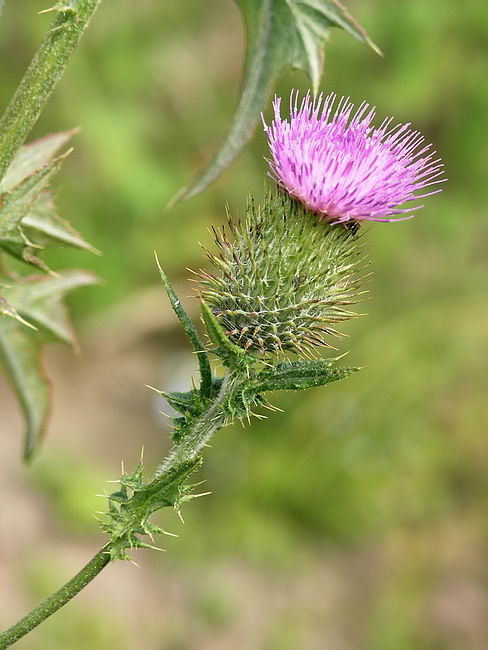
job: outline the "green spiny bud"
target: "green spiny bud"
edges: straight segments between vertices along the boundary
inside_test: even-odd
[[[233,343],[247,350],[265,353],[280,353],[293,352],[303,356],[313,355],[314,346],[328,346],[327,336],[340,336],[336,325],[357,315],[349,308],[359,301],[361,273],[364,263],[358,243],[357,226],[353,221],[353,228],[320,220],[286,193],[278,191],[267,196],[262,207],[257,207],[250,199],[245,219],[237,222],[229,218],[228,230],[214,230],[218,255],[206,252],[217,272],[213,274],[201,270],[201,295]]]

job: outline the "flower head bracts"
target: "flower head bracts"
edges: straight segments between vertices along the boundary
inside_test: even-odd
[[[319,220],[301,204],[283,192],[271,192],[265,198],[263,205],[258,207],[250,200],[244,220],[229,220],[228,231],[215,231],[216,254],[206,252],[215,269],[214,273],[200,272],[201,295],[232,344],[252,353],[286,355],[289,351],[304,357],[314,357],[314,347],[329,346],[330,337],[340,336],[338,329],[343,322],[357,316],[352,310],[353,305],[362,299],[364,291],[361,286],[365,276],[365,260],[359,237],[354,228],[340,228]]]
[[[303,203],[307,208],[336,223],[352,220],[390,221],[409,218],[413,215],[396,218],[391,217],[424,207],[422,205],[402,210],[401,204],[437,193],[440,189],[418,193],[419,191],[444,181],[442,164],[420,133],[409,128],[409,124],[391,126],[392,118],[385,119],[379,128],[371,127],[376,110],[364,102],[353,114],[354,105],[346,98],[341,98],[336,106],[336,94],[311,99],[310,92],[298,105],[298,92],[292,93],[290,99],[290,120],[282,119],[280,114],[281,98],[274,97],[274,119],[270,126],[264,124],[272,156],[270,161],[271,175],[289,194]]]

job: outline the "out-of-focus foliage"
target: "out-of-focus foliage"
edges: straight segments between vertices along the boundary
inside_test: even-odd
[[[26,146],[21,147],[0,182],[0,250],[8,255],[2,262],[0,273],[0,360],[14,387],[25,415],[27,426],[24,448],[24,457],[31,458],[45,430],[49,408],[50,386],[40,366],[41,344],[52,339],[74,345],[74,336],[62,304],[63,297],[75,288],[94,283],[95,278],[88,272],[67,272],[53,276],[48,267],[39,256],[48,243],[61,243],[74,248],[94,250],[69,224],[59,217],[52,193],[51,184],[67,154],[56,156],[73,135],[73,130],[46,137]],[[9,257],[52,275],[19,277],[9,267]]]
[[[94,250],[78,233],[59,217],[54,201],[50,184],[59,171],[66,154],[55,157],[58,152],[72,137],[73,131],[54,134],[21,148],[0,183],[0,249],[27,264],[45,271],[49,270],[39,257],[40,252],[45,248],[46,242],[56,242],[88,250]]]
[[[44,342],[59,341],[74,346],[76,341],[62,301],[66,294],[77,288],[93,284],[96,280],[91,273],[80,271],[66,271],[53,276],[42,276],[28,277],[14,280],[10,286],[3,290],[6,303],[11,306],[13,318],[3,318],[0,322],[0,358],[2,366],[12,381],[24,412],[27,423],[24,453],[29,459],[36,449],[40,437],[44,433],[49,410],[50,385],[41,367],[41,349]]]
[[[425,132],[445,161],[449,183],[409,222],[371,227],[365,237],[375,267],[367,316],[349,325],[348,364],[368,366],[345,382],[299,394],[276,396],[273,401],[286,411],[242,430],[238,425],[219,434],[208,453],[203,476],[212,495],[189,506],[185,526],[165,519],[164,526],[181,536],[166,543],[167,553],[136,557],[144,571],[113,567],[87,595],[23,642],[24,648],[137,648],[308,650],[484,650],[487,646],[488,445],[486,436],[487,240],[486,218],[488,146],[486,141],[488,6],[480,0],[463,4],[462,11],[443,0],[365,0],[347,4],[385,53],[383,60],[337,29],[330,37],[321,88],[378,105],[379,120],[391,114]],[[101,492],[99,477],[118,478],[120,456],[136,465],[145,431],[146,463],[158,462],[163,441],[147,403],[137,411],[130,400],[147,383],[162,386],[157,369],[147,376],[150,361],[160,357],[159,373],[168,377],[168,391],[189,389],[169,382],[179,372],[176,360],[192,355],[178,333],[144,338],[148,322],[164,322],[165,301],[157,299],[152,311],[139,301],[159,280],[152,253],[154,247],[171,279],[186,282],[185,267],[198,268],[204,261],[196,240],[209,244],[208,225],[224,223],[226,201],[235,216],[243,213],[247,191],[263,198],[266,148],[263,135],[258,136],[223,179],[199,197],[164,212],[164,206],[208,155],[225,127],[235,104],[243,41],[239,13],[230,0],[162,2],[121,0],[115,13],[110,2],[103,3],[83,45],[36,130],[37,135],[82,124],[83,129],[61,171],[60,211],[104,254],[99,257],[65,249],[48,252],[47,261],[53,268],[84,265],[106,281],[72,296],[71,303],[84,329],[82,356],[63,365],[63,384],[76,380],[77,368],[95,363],[90,330],[100,337],[106,322],[105,346],[120,338],[122,354],[135,354],[135,337],[127,342],[127,313],[142,327],[138,352],[145,373],[105,371],[96,387],[111,414],[90,419],[85,382],[51,436],[52,454],[68,432],[66,462],[94,473],[92,493]],[[16,538],[17,566],[35,541],[49,566],[50,582],[40,593],[27,569],[11,575],[9,594],[33,604],[84,563],[100,541],[95,521],[82,549],[65,532],[65,500],[70,499],[70,519],[76,511],[76,493],[62,496],[44,477],[27,494],[39,512],[30,538]],[[37,0],[6,4],[1,48],[0,97],[9,97],[48,21],[34,13],[42,7]],[[308,89],[302,71],[284,75],[277,90],[285,96],[292,87]],[[25,478],[19,477],[16,494],[19,513],[26,507]],[[1,441],[12,433],[4,426],[9,395],[2,397]],[[93,618],[92,637],[84,644],[78,630]],[[73,452],[75,431],[84,445],[83,458]],[[102,627],[96,610],[108,603]],[[107,428],[111,418],[131,425]],[[56,564],[62,548],[69,549],[62,565]],[[6,624],[27,609],[18,605]],[[61,536],[57,548],[52,547],[53,530]]]
[[[91,248],[69,225],[58,216],[49,185],[59,170],[64,156],[53,157],[72,135],[73,131],[49,136],[28,146],[23,146],[58,82],[100,0],[80,0],[76,2],[58,3],[41,13],[54,13],[55,17],[0,118],[0,249],[22,262],[45,271],[50,271],[36,254],[44,247],[44,239],[87,249]],[[49,386],[39,367],[40,344],[29,331],[16,332],[16,325],[27,325],[17,309],[5,296],[0,296],[1,357],[3,364],[12,380],[27,421],[27,431],[24,454],[27,459],[32,456],[44,431],[49,403]],[[37,287],[31,291],[36,294],[35,308],[42,321],[53,321],[51,311],[52,306],[49,291],[46,305]],[[1,259],[2,275],[16,282],[8,263]],[[21,293],[25,293],[29,278],[24,278]],[[85,284],[89,274],[85,274],[81,284]],[[62,296],[65,290],[59,291],[58,299]],[[72,281],[71,289],[78,285]]]
[[[228,167],[252,136],[268,98],[280,75],[291,67],[305,71],[315,92],[317,93],[323,70],[325,44],[332,28],[339,27],[380,53],[366,32],[337,0],[235,0],[241,10],[246,27],[246,61],[240,100],[224,142],[212,160],[189,186],[179,194],[184,198],[190,198],[202,191]]]

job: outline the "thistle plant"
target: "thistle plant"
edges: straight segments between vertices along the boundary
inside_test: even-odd
[[[156,548],[155,536],[169,534],[151,521],[154,513],[168,506],[180,513],[185,503],[199,496],[193,475],[203,461],[202,452],[213,435],[224,426],[262,416],[262,409],[274,410],[273,391],[302,390],[344,379],[360,368],[337,365],[342,357],[331,352],[341,335],[341,323],[358,315],[356,307],[366,292],[369,261],[361,233],[362,221],[391,221],[421,206],[406,209],[405,204],[441,190],[429,188],[443,181],[442,165],[420,134],[406,125],[391,126],[391,118],[373,129],[374,110],[363,104],[355,111],[348,99],[316,96],[324,43],[331,27],[340,27],[375,48],[366,33],[335,0],[258,2],[237,0],[250,30],[245,89],[228,137],[215,159],[191,187],[182,193],[187,197],[202,190],[231,161],[250,136],[271,86],[284,65],[300,66],[309,72],[315,90],[301,100],[296,92],[290,96],[290,118],[281,118],[281,98],[274,99],[274,121],[265,127],[271,152],[270,175],[274,182],[260,206],[250,197],[242,218],[228,217],[227,223],[214,231],[215,247],[206,253],[211,266],[195,273],[205,335],[201,335],[182,306],[158,261],[161,280],[173,309],[190,340],[199,365],[199,381],[185,392],[158,392],[178,413],[171,420],[174,446],[150,479],[145,477],[142,461],[131,473],[123,473],[99,524],[108,538],[102,548],[74,578],[0,636],[0,650],[9,647],[74,597],[111,561],[128,560],[132,548]],[[53,5],[54,21],[0,122],[0,249],[4,257],[0,275],[0,357],[18,392],[28,424],[25,454],[30,459],[45,428],[49,390],[36,362],[41,345],[47,340],[73,341],[71,331],[59,304],[65,292],[95,280],[89,273],[69,271],[53,273],[41,258],[47,244],[60,243],[94,251],[56,212],[50,185],[69,151],[62,151],[75,131],[48,136],[28,145],[23,144],[66,66],[100,0],[69,0]],[[5,261],[13,257],[39,274],[19,277]]]
[[[40,12],[54,17],[47,32],[0,120],[0,362],[13,385],[26,420],[24,456],[29,462],[35,456],[46,433],[49,418],[51,387],[39,366],[44,344],[53,339],[76,346],[76,340],[61,303],[68,291],[96,282],[94,275],[83,271],[51,271],[43,259],[43,250],[49,246],[62,245],[98,252],[58,214],[54,199],[53,183],[71,149],[65,148],[77,129],[47,136],[29,144],[24,144],[66,68],[101,0],[53,0],[53,4]],[[290,67],[300,68],[308,74],[316,91],[322,72],[325,45],[331,30],[341,28],[379,54],[378,49],[364,29],[337,0],[271,0],[263,4],[260,0],[236,0],[247,28],[247,52],[241,98],[226,139],[215,158],[190,186],[179,192],[186,199],[201,191],[228,166],[251,137],[268,96],[281,72]],[[35,272],[33,276],[14,273],[10,264],[11,257],[21,261],[26,271]],[[1,20],[4,0],[0,0]]]
[[[359,368],[337,366],[338,357],[323,358],[319,353],[338,337],[340,323],[356,315],[351,309],[365,291],[366,262],[359,231],[362,220],[390,220],[391,215],[405,210],[397,203],[410,200],[430,182],[438,183],[442,166],[424,146],[415,154],[422,138],[401,125],[388,132],[386,122],[377,130],[370,130],[372,110],[363,118],[366,108],[364,104],[351,119],[352,106],[343,99],[331,120],[332,98],[327,99],[319,115],[320,99],[312,100],[307,94],[298,111],[294,94],[289,122],[279,116],[280,99],[275,99],[275,119],[271,127],[265,126],[273,158],[270,163],[278,187],[269,191],[260,207],[250,198],[245,215],[241,220],[228,219],[227,227],[215,231],[215,251],[206,251],[214,271],[201,270],[197,279],[206,339],[204,343],[182,306],[160,266],[161,279],[174,310],[189,337],[199,361],[200,384],[186,392],[160,392],[179,414],[172,418],[174,446],[151,480],[145,481],[142,461],[132,473],[121,476],[118,489],[108,497],[108,510],[100,525],[109,538],[104,547],[77,576],[0,637],[0,648],[6,648],[68,601],[112,560],[129,559],[130,548],[154,548],[153,537],[166,532],[151,522],[152,513],[169,506],[180,512],[184,503],[198,496],[189,478],[202,462],[202,450],[217,430],[237,420],[249,419],[261,407],[274,408],[269,394],[280,390],[301,390],[343,379]],[[212,355],[224,369],[223,376],[215,374],[210,361]]]

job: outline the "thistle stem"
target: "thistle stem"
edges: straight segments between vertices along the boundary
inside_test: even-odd
[[[46,35],[0,121],[0,180],[2,179],[16,152],[24,142],[41,113],[56,85],[61,78],[65,68],[93,14],[102,0],[71,0],[70,2],[60,3],[52,9],[57,13]],[[4,1],[0,0],[0,11]]]
[[[9,647],[54,613],[69,601],[95,578],[110,561],[110,555],[109,544],[106,544],[73,578],[57,591],[41,603],[28,614],[21,619],[14,625],[4,632],[0,634],[0,650],[3,650]]]
[[[138,505],[141,506],[141,502],[147,502],[154,497],[154,493],[164,490],[164,478],[169,477],[186,461],[190,461],[197,458],[201,450],[215,432],[225,424],[226,414],[226,404],[231,400],[235,390],[239,387],[239,374],[229,370],[223,381],[219,393],[209,407],[195,422],[192,430],[185,439],[170,453],[157,471],[155,477],[137,492]],[[111,542],[108,542],[81,571],[62,587],[7,630],[0,634],[0,650],[5,650],[58,610],[94,579],[109,562],[111,558]]]
[[[225,403],[230,401],[232,393],[239,382],[237,378],[232,371],[228,371],[224,378],[219,393],[213,402],[209,407],[195,423],[191,432],[190,431],[183,441],[170,452],[159,468],[156,473],[156,479],[182,463],[197,458],[201,450],[217,430],[222,427],[225,421],[226,414],[225,409]]]

